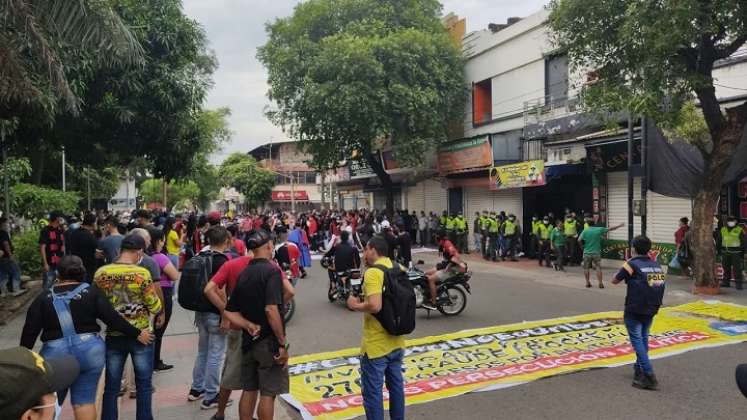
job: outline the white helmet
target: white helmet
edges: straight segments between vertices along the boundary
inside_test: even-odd
[[[382,229],[389,229],[391,227],[389,221],[385,220],[383,221],[382,221],[380,226],[381,226]]]

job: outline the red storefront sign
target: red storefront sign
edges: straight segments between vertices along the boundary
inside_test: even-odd
[[[291,201],[291,191],[272,191],[272,201]],[[296,190],[293,197],[297,201],[309,201],[309,198],[307,192],[303,190]]]

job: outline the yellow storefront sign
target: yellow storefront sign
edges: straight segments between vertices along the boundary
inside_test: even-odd
[[[495,190],[538,186],[546,185],[544,163],[542,160],[532,160],[506,165],[492,167],[489,172],[490,184],[491,189]]]
[[[628,342],[621,312],[605,312],[592,314],[468,330],[446,335],[427,337],[408,341],[405,357],[405,390],[407,406],[478,391],[485,391],[516,385],[545,377],[592,368],[618,366],[634,362],[635,355]],[[298,409],[306,419],[348,419],[364,414],[360,385],[358,348],[294,357],[290,364],[290,393],[282,397]],[[747,341],[747,307],[717,302],[699,302],[661,309],[651,329],[650,349],[652,358],[664,357],[692,350]]]

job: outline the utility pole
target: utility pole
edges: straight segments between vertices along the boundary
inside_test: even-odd
[[[641,222],[641,235],[647,235],[647,203],[648,181],[647,149],[648,145],[648,121],[647,117],[643,116],[641,122],[641,161],[640,165],[642,170],[641,173],[641,199],[642,205]]]
[[[294,177],[293,172],[290,172],[290,178],[291,198],[291,211],[294,215],[295,213],[296,208],[295,201],[295,190]]]
[[[129,168],[126,168],[125,173],[125,178],[126,186],[125,184],[126,196],[126,208],[128,212],[130,209],[130,205],[129,198],[130,200],[129,180]]]
[[[62,149],[62,191],[65,192],[66,190],[66,160],[65,147],[63,144]]]
[[[634,124],[632,112],[629,112],[628,121],[628,142],[627,146],[628,152],[628,171],[627,176],[628,200],[628,237],[629,251],[632,245],[634,234],[634,216],[633,212],[634,190],[634,176],[633,172],[634,168],[633,162],[634,150],[633,146],[634,132]]]
[[[90,172],[90,166],[88,166],[87,168],[86,166],[87,184],[87,206],[89,213],[91,210],[91,193]]]

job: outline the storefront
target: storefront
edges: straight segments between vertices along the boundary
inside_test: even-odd
[[[447,210],[447,206],[448,194],[445,186],[440,178],[431,178],[422,180],[411,186],[405,187],[403,192],[404,198],[404,207],[410,212],[415,211],[419,215],[422,210],[424,213],[434,212],[439,215],[445,210]]]
[[[271,192],[271,202],[268,203],[268,207],[274,209],[291,209],[294,203],[296,211],[307,211],[315,209],[319,209],[321,197],[319,191],[310,191],[306,189],[282,190],[278,189]]]

